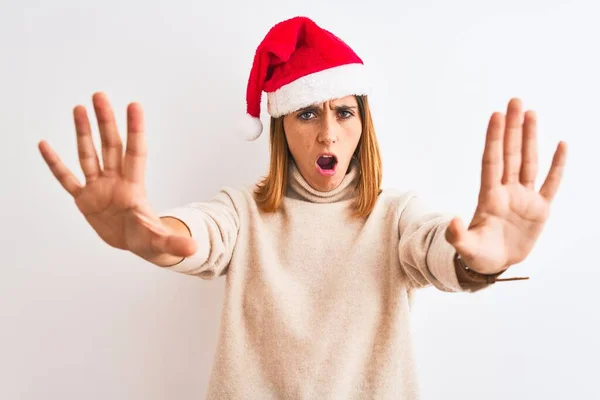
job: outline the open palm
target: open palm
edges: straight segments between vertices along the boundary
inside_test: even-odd
[[[127,111],[127,144],[124,154],[122,142],[118,133],[113,112],[104,93],[97,93],[92,97],[102,143],[102,167],[92,140],[90,123],[85,108],[78,105],[73,111],[80,164],[86,179],[85,186],[81,185],[77,178],[62,162],[54,150],[44,141],[39,142],[39,150],[54,175],[68,193],[72,195],[78,208],[92,227],[105,242],[114,247],[131,251],[148,260],[152,260],[158,255],[165,253],[183,257],[193,253],[195,245],[194,241],[188,237],[173,235],[149,205],[146,194],[144,182],[146,150],[142,107],[136,103],[129,104]]]
[[[490,119],[482,162],[482,173],[478,204],[469,226],[465,228],[459,218],[454,218],[447,231],[446,238],[474,271],[486,274],[492,274],[506,270],[510,266],[523,260],[530,253],[542,230],[549,216],[551,203],[559,187],[566,159],[566,143],[560,142],[553,157],[552,164],[547,176],[539,191],[535,190],[535,181],[538,167],[536,117],[534,111],[522,112],[520,99],[514,98],[509,102],[506,117],[501,113],[494,113]]]

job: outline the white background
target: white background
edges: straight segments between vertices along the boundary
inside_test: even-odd
[[[476,294],[447,294],[428,287],[417,294],[413,321],[423,399],[599,399],[600,321],[598,283],[600,276],[599,164],[600,8],[595,1],[363,1],[132,1],[1,1],[0,128],[1,139],[0,390],[1,399],[196,399],[204,397],[218,333],[224,279],[208,282],[161,269],[103,243],[79,214],[72,200],[54,179],[37,151],[37,141],[46,138],[81,179],[71,112],[76,103],[87,105],[92,121],[91,94],[104,90],[112,101],[121,128],[125,129],[125,108],[130,101],[140,101],[145,109],[149,150],[147,182],[150,199],[157,210],[210,198],[224,185],[246,185],[266,173],[268,153],[267,135],[250,144],[234,128],[244,112],[246,83],[255,49],[273,23],[297,15],[307,15],[348,42],[372,70],[375,89],[370,99],[384,160],[384,186],[419,190],[436,210],[456,213],[468,223],[477,201],[481,156],[488,119],[493,111],[505,111],[509,98],[518,97],[539,115],[540,185],[559,139],[568,142],[569,152],[563,185],[553,204],[551,217],[532,254],[505,276],[531,276],[530,281],[504,282]]]

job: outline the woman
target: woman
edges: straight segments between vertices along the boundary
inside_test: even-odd
[[[409,324],[410,296],[414,289],[432,285],[444,291],[478,291],[498,280],[498,276],[528,255],[548,218],[550,203],[558,188],[566,158],[566,144],[559,144],[547,177],[539,192],[533,188],[537,169],[535,113],[522,113],[519,99],[511,99],[506,115],[493,113],[487,133],[478,206],[467,229],[457,218],[424,212],[415,192],[397,193],[381,189],[381,159],[367,101],[368,79],[362,61],[344,42],[309,19],[299,16],[274,25],[257,49],[247,91],[248,137],[254,140],[263,130],[259,120],[261,92],[267,92],[270,127],[271,161],[268,175],[254,187],[241,189],[225,188],[213,200],[155,213],[146,198],[144,183],[146,145],[141,105],[133,103],[128,106],[128,135],[124,154],[110,105],[103,93],[94,94],[93,101],[102,139],[102,170],[93,145],[85,109],[81,105],[73,109],[81,164],[87,183],[83,187],[44,141],[39,144],[41,153],[59,182],[75,199],[77,206],[102,239],[113,247],[128,250],[158,266],[207,279],[226,274],[227,283],[220,338],[207,398],[262,399],[413,399],[419,396]]]

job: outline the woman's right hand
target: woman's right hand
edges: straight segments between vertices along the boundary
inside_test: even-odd
[[[85,186],[81,185],[73,173],[66,167],[57,154],[45,141],[41,141],[38,147],[45,161],[56,178],[68,193],[72,195],[78,208],[92,227],[105,242],[114,247],[130,251],[147,260],[158,265],[170,265],[185,257],[192,255],[196,250],[196,245],[183,223],[170,218],[162,219],[154,212],[148,201],[144,183],[146,152],[145,132],[142,107],[136,103],[129,104],[127,111],[127,140],[125,152],[117,128],[113,112],[106,96],[102,93],[95,93],[92,98],[100,133],[102,146],[102,167],[92,140],[90,123],[85,108],[80,105],[75,107],[73,111],[80,164],[86,180]]]

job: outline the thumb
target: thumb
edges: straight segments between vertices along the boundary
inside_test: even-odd
[[[447,227],[445,236],[447,241],[454,246],[461,241],[463,234],[462,230],[464,229],[464,225],[459,217],[454,217],[449,223]]]
[[[450,222],[446,230],[445,236],[447,241],[464,257],[468,257],[472,256],[475,248],[473,241],[474,239],[471,232],[468,231],[460,218],[454,217]]]
[[[157,235],[153,241],[153,246],[159,253],[163,253],[179,257],[188,257],[194,254],[197,250],[197,245],[194,239],[188,236],[182,236],[174,234],[168,234],[166,235]]]
[[[140,207],[133,212],[140,224],[149,230],[151,236],[150,243],[152,250],[157,253],[167,254],[179,257],[188,257],[194,254],[197,249],[197,245],[194,239],[187,234],[183,234],[178,228],[182,225],[178,222],[175,228],[169,221],[172,219],[163,219],[159,217],[148,207]]]
[[[188,257],[194,254],[197,249],[197,245],[195,241],[190,236],[168,235],[166,242],[166,252],[173,255],[183,257]]]

